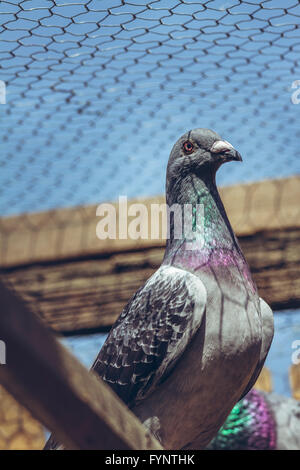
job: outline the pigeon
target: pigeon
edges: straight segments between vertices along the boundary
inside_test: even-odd
[[[236,404],[216,436],[208,446],[207,450],[300,450],[300,402],[294,399],[274,394],[252,389],[243,399]]]
[[[92,370],[102,378],[155,436],[165,449],[188,449],[197,443],[197,448],[204,449],[216,434],[234,406],[253,386],[263,365],[273,337],[273,314],[271,309],[259,296],[248,266],[229,221],[216,186],[216,172],[224,162],[242,161],[241,154],[229,143],[212,130],[199,128],[187,132],[175,143],[168,161],[166,179],[166,200],[168,211],[168,227],[165,253],[161,266],[131,298],[115,323],[92,366]],[[45,448],[58,448],[52,437]]]

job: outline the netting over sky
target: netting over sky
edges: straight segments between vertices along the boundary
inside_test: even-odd
[[[244,164],[231,164],[219,171],[218,184],[226,184],[291,175],[299,171],[299,106],[292,103],[292,83],[300,77],[299,63],[300,41],[299,23],[300,7],[298,0],[269,0],[265,1],[213,0],[203,2],[176,0],[102,0],[67,2],[35,0],[31,1],[2,1],[0,5],[1,39],[1,66],[0,79],[6,84],[6,104],[0,104],[1,125],[0,172],[0,211],[1,215],[113,200],[123,193],[129,197],[154,195],[164,192],[165,169],[171,147],[181,134],[192,127],[208,127],[215,130],[234,145],[244,157]]]

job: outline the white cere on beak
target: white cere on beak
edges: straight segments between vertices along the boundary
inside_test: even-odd
[[[214,143],[210,150],[210,152],[215,153],[220,153],[232,150],[233,148],[233,146],[228,142],[224,140],[220,140],[215,142]]]

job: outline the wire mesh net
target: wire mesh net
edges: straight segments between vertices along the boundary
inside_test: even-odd
[[[294,0],[243,1],[237,0],[210,0],[202,3],[177,0],[88,1],[62,2],[37,0],[17,2],[1,1],[1,80],[6,84],[6,104],[0,107],[2,126],[0,190],[0,213],[4,215],[116,199],[120,193],[132,197],[159,194],[164,191],[164,173],[169,152],[176,139],[189,128],[208,127],[215,130],[240,150],[246,162],[242,165],[232,165],[231,170],[221,169],[218,182],[224,184],[291,175],[298,172],[297,143],[300,131],[297,123],[298,107],[292,102],[293,84],[299,77],[299,27],[300,5]]]

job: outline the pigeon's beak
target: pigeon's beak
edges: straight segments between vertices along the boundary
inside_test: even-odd
[[[242,162],[242,158],[240,154],[237,150],[233,149],[224,153],[224,159],[227,161],[238,161]]]
[[[210,149],[211,153],[219,154],[221,158],[222,158],[224,162],[231,161],[242,161],[242,158],[239,152],[228,142],[224,140],[219,140],[215,142],[214,143]]]

